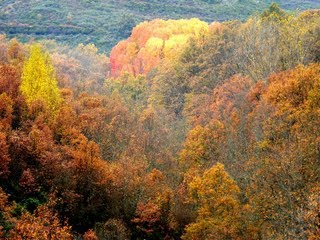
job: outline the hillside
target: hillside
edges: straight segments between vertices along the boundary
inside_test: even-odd
[[[94,43],[100,50],[108,53],[111,49],[119,40],[127,38],[130,34],[132,28],[140,22],[157,18],[168,19],[172,19],[191,18],[196,17],[207,22],[228,20],[235,19],[245,20],[248,16],[260,11],[270,5],[271,0],[179,0],[138,0],[134,1],[130,0],[76,0],[62,1],[46,0],[42,1],[34,0],[27,1],[9,0],[0,1],[0,32],[7,34],[10,37],[17,37],[24,42],[31,39],[54,39],[60,42],[70,45],[75,46],[81,43]],[[281,7],[288,10],[305,9],[315,8],[319,7],[319,1],[315,0],[297,1],[299,0],[276,0]]]
[[[45,10],[61,7],[59,11],[68,13],[72,8],[63,3],[43,7],[43,0],[26,2],[21,1],[4,10],[13,19],[20,19],[8,13],[20,9],[21,18],[33,18],[22,11],[25,6],[42,9],[32,24],[46,28],[46,32],[37,32],[44,40],[24,43],[0,34],[0,240],[75,240],[143,240],[212,240],[319,239],[320,225],[320,9],[303,11],[298,14],[283,10],[276,3],[243,21],[235,20],[209,23],[196,18],[188,19],[155,19],[140,23],[130,30],[129,37],[117,43],[108,57],[93,44],[80,44],[74,47],[82,37],[98,37],[92,29],[104,28],[93,17],[100,3],[91,1],[77,3],[78,14],[68,16],[70,21],[64,28],[66,35],[53,25],[63,21],[56,13]],[[63,40],[64,35],[75,41],[68,46],[45,38],[52,37]],[[19,24],[19,31],[31,33],[36,29]],[[77,17],[84,26],[71,27]],[[91,13],[92,21],[86,21],[84,12]],[[118,1],[119,6],[126,6],[125,1]],[[124,28],[117,36],[128,33]],[[297,1],[286,7],[294,8]]]

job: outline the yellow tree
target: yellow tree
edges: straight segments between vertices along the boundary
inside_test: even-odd
[[[198,216],[195,222],[190,224],[186,227],[186,231],[182,238],[186,240],[190,239],[254,239],[249,232],[244,233],[244,223],[242,214],[247,211],[246,207],[241,206],[239,199],[240,190],[236,183],[228,174],[225,170],[223,164],[217,163],[215,166],[205,171],[202,177],[196,177],[190,182],[189,187],[190,199],[197,207]]]
[[[224,138],[224,133],[225,129],[222,123],[218,121],[213,121],[204,127],[198,125],[188,133],[186,141],[183,149],[180,154],[180,162],[183,167],[190,168],[198,167],[202,169],[206,168],[212,165],[217,162],[220,156],[219,148],[221,140],[222,142]]]
[[[31,45],[30,53],[29,57],[24,64],[22,74],[22,79],[20,89],[25,98],[28,105],[35,101],[41,101],[47,106],[50,111],[55,112],[58,108],[61,102],[61,98],[59,90],[57,85],[57,81],[55,77],[55,72],[51,62],[49,54],[44,52],[39,44]]]
[[[308,236],[308,229],[313,232],[317,231],[316,218],[310,207],[316,210],[317,206],[310,197],[318,200],[317,196],[310,196],[319,182],[320,170],[319,160],[320,150],[320,63],[304,66],[299,66],[294,69],[272,75],[269,79],[270,84],[261,96],[261,101],[254,113],[253,117],[257,118],[258,114],[264,113],[262,126],[263,132],[261,140],[258,144],[257,155],[251,158],[247,165],[254,170],[250,175],[250,185],[247,189],[247,194],[255,213],[262,220],[263,238],[268,239],[314,239]],[[311,214],[308,220],[302,220],[305,213]]]

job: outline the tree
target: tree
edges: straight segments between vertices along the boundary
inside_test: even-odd
[[[293,67],[304,62],[304,58],[308,55],[303,48],[306,40],[304,36],[308,31],[299,19],[293,16],[288,14],[279,8],[276,4],[272,4],[270,8],[263,13],[259,18],[251,18],[245,23],[240,26],[238,35],[236,41],[243,43],[237,47],[234,61],[238,62],[238,67],[242,74],[247,75],[255,81],[262,80],[260,79],[266,80],[271,73],[277,72],[293,68]]]
[[[84,235],[84,237],[83,235],[84,240],[98,240],[98,239],[95,233],[92,229],[89,229]]]
[[[0,130],[7,131],[11,128],[12,118],[13,106],[12,108],[13,103],[12,99],[5,93],[1,94],[0,95]]]
[[[211,166],[216,163],[220,156],[219,149],[219,143],[224,137],[224,126],[219,121],[215,121],[205,127],[197,126],[189,132],[183,149],[180,154],[180,160],[182,164],[188,168],[191,167],[195,167],[206,168]]]
[[[61,223],[57,214],[57,213],[52,210],[52,206],[50,206],[50,202],[37,208],[34,214],[31,214],[28,212],[23,213],[21,217],[15,222],[15,226],[10,232],[8,240],[38,239],[59,239],[72,240],[71,227],[65,224]]]
[[[258,219],[260,219],[264,238],[269,239],[308,239],[308,230],[317,231],[317,225],[310,226],[310,222],[317,221],[310,219],[305,221],[304,217],[309,211],[310,198],[315,196],[309,196],[313,190],[315,184],[319,183],[320,169],[319,160],[320,153],[319,136],[320,130],[319,126],[320,120],[320,97],[319,93],[320,87],[320,64],[312,64],[306,67],[300,66],[292,70],[275,74],[269,78],[269,85],[261,97],[260,110],[255,113],[255,118],[263,112],[262,140],[257,140],[258,148],[249,163],[253,171],[250,175],[250,184],[247,190],[247,195]],[[268,112],[264,106],[272,107]]]
[[[268,9],[267,9],[261,14],[261,18],[265,19],[268,18],[285,18],[286,16],[286,12],[279,7],[278,4],[274,3],[272,3]]]
[[[19,94],[19,89],[20,81],[18,71],[16,68],[10,65],[0,64],[0,94],[3,93],[5,93],[13,99],[17,98]]]
[[[317,186],[313,187],[310,192],[310,196],[308,198],[308,210],[305,215],[305,219],[308,224],[308,231],[307,229],[308,235],[308,239],[313,240],[319,240],[320,238],[320,213],[319,215],[320,209],[320,186],[318,182]]]
[[[9,147],[6,141],[6,134],[0,132],[0,179],[8,177],[9,172],[10,174],[9,168],[10,160],[9,151]]]
[[[122,221],[117,219],[110,219],[104,223],[97,223],[95,227],[95,233],[97,237],[97,239],[114,240],[126,240],[130,239],[130,233]]]
[[[11,224],[13,220],[12,214],[13,206],[12,207],[9,203],[9,197],[1,187],[0,188],[0,239],[3,239],[7,231],[11,228]]]
[[[238,197],[239,197],[240,190],[236,183],[224,169],[224,165],[217,163],[216,165],[204,172],[203,177],[195,177],[189,185],[190,200],[196,205],[198,214],[196,222],[190,224],[186,227],[186,231],[182,238],[186,240],[189,239],[251,239],[249,236],[241,237],[242,233],[241,224],[241,218],[240,213],[246,209],[241,209],[241,205]]]
[[[111,94],[120,94],[121,97],[126,104],[132,110],[137,109],[137,110],[145,108],[147,104],[148,85],[145,77],[142,75],[135,77],[132,74],[126,73],[121,76],[117,78],[110,78],[106,80],[105,85],[107,92]]]
[[[61,102],[61,98],[59,90],[57,85],[57,81],[55,77],[55,72],[50,59],[49,54],[45,53],[41,48],[41,46],[36,44],[31,46],[29,59],[24,63],[22,74],[22,79],[20,89],[22,93],[26,99],[27,104],[30,106],[31,103],[38,100],[42,101],[47,106],[50,111],[55,112],[58,108]]]
[[[153,68],[158,65],[161,59],[173,60],[177,58],[188,41],[193,36],[199,36],[207,33],[209,27],[207,23],[194,18],[188,20],[184,19],[178,20],[164,20],[158,19],[148,22],[143,22],[134,28],[130,37],[126,40],[119,42],[112,50],[110,54],[111,74],[115,77],[127,72],[131,73],[136,76],[140,74],[146,75]]]

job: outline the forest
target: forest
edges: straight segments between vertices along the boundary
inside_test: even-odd
[[[67,45],[56,40],[29,41],[25,43],[5,35],[0,35],[0,239],[9,240],[67,240],[71,239],[86,240],[173,239],[192,240],[320,240],[320,9],[293,12],[284,11],[276,4],[271,4],[268,8],[244,21],[234,20],[208,23],[196,18],[186,19],[156,19],[142,22],[135,26],[127,38],[117,43],[107,56],[93,44]]]
[[[35,39],[39,40],[50,39],[55,40],[66,45],[74,47],[81,43],[86,44],[94,43],[100,51],[108,54],[114,45],[121,40],[128,38],[133,27],[139,23],[145,21],[150,21],[157,18],[166,19],[181,19],[195,17],[207,22],[232,20],[236,19],[245,21],[250,15],[257,14],[274,2],[278,3],[282,8],[292,12],[296,12],[300,10],[313,9],[320,8],[320,4],[319,0],[23,0],[0,0],[0,33],[4,33],[10,38],[18,38],[23,42],[27,42]]]

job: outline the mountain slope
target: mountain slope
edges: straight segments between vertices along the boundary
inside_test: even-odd
[[[161,0],[71,0],[65,1],[45,0],[41,1],[37,0],[24,1],[18,0],[2,0],[0,3],[0,32],[5,33],[11,37],[17,37],[24,41],[31,39],[51,38],[67,44],[76,45],[80,43],[89,43],[93,42],[100,50],[108,52],[120,40],[128,37],[133,26],[142,21],[156,18],[169,19],[189,18],[196,17],[208,22],[217,21],[223,21],[233,19],[245,19],[250,15],[263,9],[270,4],[272,0]],[[318,0],[307,0],[302,2],[297,0],[278,0],[277,2],[285,9],[290,10],[316,8],[320,5]]]

